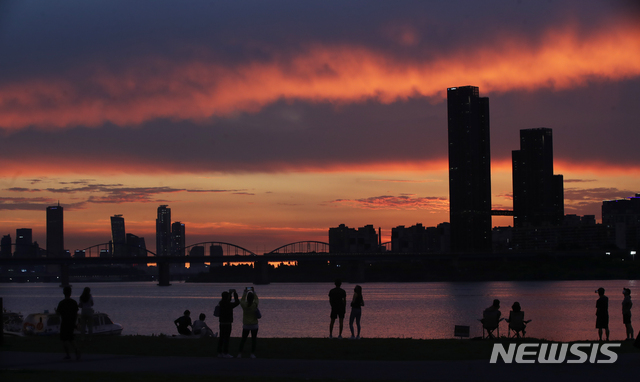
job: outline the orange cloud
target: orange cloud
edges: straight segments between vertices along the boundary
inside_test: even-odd
[[[297,56],[276,55],[271,61],[247,63],[233,67],[207,62],[176,63],[165,59],[144,59],[119,72],[102,67],[83,75],[87,70],[76,70],[68,77],[81,76],[79,80],[62,79],[37,79],[5,85],[0,88],[0,128],[18,129],[33,125],[41,127],[94,126],[107,122],[123,125],[133,125],[157,118],[201,120],[215,116],[229,116],[237,112],[254,112],[280,99],[319,102],[349,103],[372,99],[385,103],[416,96],[443,98],[446,87],[472,84],[480,87],[484,93],[545,88],[561,89],[579,86],[591,80],[618,80],[640,76],[640,29],[621,23],[584,37],[571,27],[549,31],[537,46],[522,38],[506,37],[500,41],[488,41],[486,46],[464,50],[428,61],[392,57],[388,54],[359,46],[312,46]]]
[[[400,210],[416,210],[420,209],[429,210],[433,212],[440,211],[448,211],[449,206],[448,199],[439,197],[417,197],[414,195],[408,195],[392,196],[387,195],[358,199],[340,199],[332,201],[332,203],[343,205],[356,208],[377,210],[381,209]]]
[[[157,162],[145,162],[145,158],[132,158],[124,165],[118,162],[102,161],[100,159],[68,157],[63,156],[55,157],[39,157],[35,154],[30,158],[14,162],[7,159],[0,159],[0,176],[11,177],[18,177],[40,176],[44,174],[51,176],[57,175],[100,174],[112,175],[117,174],[160,174],[183,173],[197,173],[223,171],[229,171],[228,166],[218,168],[215,163],[210,162],[200,163],[193,163],[186,166],[181,163],[173,163],[169,161]],[[343,163],[338,159],[335,163],[325,162],[306,162],[240,163],[232,170],[236,172],[249,172],[254,171],[278,173],[293,172],[335,173],[346,172],[400,172],[446,171],[448,167],[448,162],[447,158],[428,161],[419,160],[409,162],[399,161],[363,163]]]

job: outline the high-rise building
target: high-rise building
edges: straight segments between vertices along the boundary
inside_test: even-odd
[[[449,189],[451,250],[455,252],[488,252],[492,249],[491,227],[491,189],[489,99],[485,97],[480,97],[478,87],[465,86],[447,88],[449,163]]]
[[[32,238],[32,229],[28,228],[21,228],[16,230],[16,236],[14,257],[22,258],[29,257],[35,257],[36,255],[34,252]]]
[[[157,210],[156,229],[156,256],[170,256],[171,240],[171,209],[166,205],[160,205]]]
[[[172,231],[171,238],[171,256],[185,256],[184,248],[185,250],[185,224],[180,222],[174,222],[171,226]]]
[[[563,175],[553,175],[553,152],[552,129],[546,128],[520,130],[520,150],[512,151],[513,195],[514,223],[515,228],[526,227],[557,226],[561,224],[564,216]]]
[[[367,225],[358,229],[350,228],[343,224],[341,224],[337,227],[329,228],[329,244],[331,253],[372,253],[379,252],[380,250],[378,235],[373,225]]]
[[[63,257],[65,253],[64,250],[64,230],[63,209],[58,202],[58,205],[47,207],[46,212],[46,245],[47,257]]]
[[[118,257],[127,256],[127,247],[125,225],[125,221],[122,215],[115,215],[110,217],[111,223],[112,238],[113,250],[113,256]]]
[[[126,234],[127,250],[127,256],[138,257],[145,257],[147,256],[145,240],[143,237],[139,237],[136,235],[129,233]]]
[[[602,205],[602,223],[613,231],[615,244],[619,249],[640,250],[640,194],[636,194],[635,196],[623,199],[604,201]]]
[[[0,243],[0,258],[9,258],[12,256],[12,252],[11,247],[12,243],[11,236],[9,235],[4,235],[1,240]]]

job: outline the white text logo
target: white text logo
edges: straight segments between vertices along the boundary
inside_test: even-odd
[[[620,347],[622,343],[609,343],[605,344],[593,343],[525,343],[521,344],[509,344],[508,350],[501,344],[494,344],[492,353],[490,363],[496,363],[499,357],[506,363],[545,363],[550,364],[565,363],[613,363],[617,361],[618,355],[609,348]]]

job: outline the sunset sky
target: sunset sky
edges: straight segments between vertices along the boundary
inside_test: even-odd
[[[382,229],[383,241],[389,241],[392,227],[420,223],[431,227],[448,220],[448,188],[446,87],[473,85],[490,99],[493,207],[497,209],[512,209],[511,151],[519,149],[519,129],[543,127],[553,128],[555,173],[564,175],[565,213],[601,217],[602,200],[629,197],[640,191],[640,6],[632,0],[506,1],[143,1],[0,1],[0,234],[15,238],[16,228],[32,228],[34,239],[45,247],[45,208],[59,202],[65,209],[65,246],[72,251],[110,240],[110,215],[123,214],[127,231],[145,238],[149,250],[154,251],[156,207],[166,203],[172,210],[172,220],[185,223],[187,244],[223,240],[261,253],[291,242],[306,240],[328,241],[328,228],[343,223],[353,228],[371,224]],[[494,218],[494,225],[512,225],[511,217]]]

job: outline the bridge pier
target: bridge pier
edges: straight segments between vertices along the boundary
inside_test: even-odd
[[[69,279],[69,264],[61,264],[60,266],[59,264],[60,276],[60,287],[63,287],[70,286]]]
[[[365,282],[365,278],[366,262],[364,261],[355,260],[355,261],[350,262],[349,271],[349,282],[357,284]]]
[[[269,276],[269,266],[268,261],[263,260],[254,261],[254,285],[265,285],[270,283]]]
[[[158,286],[170,286],[170,263],[164,261],[160,261],[157,263],[158,271]]]

